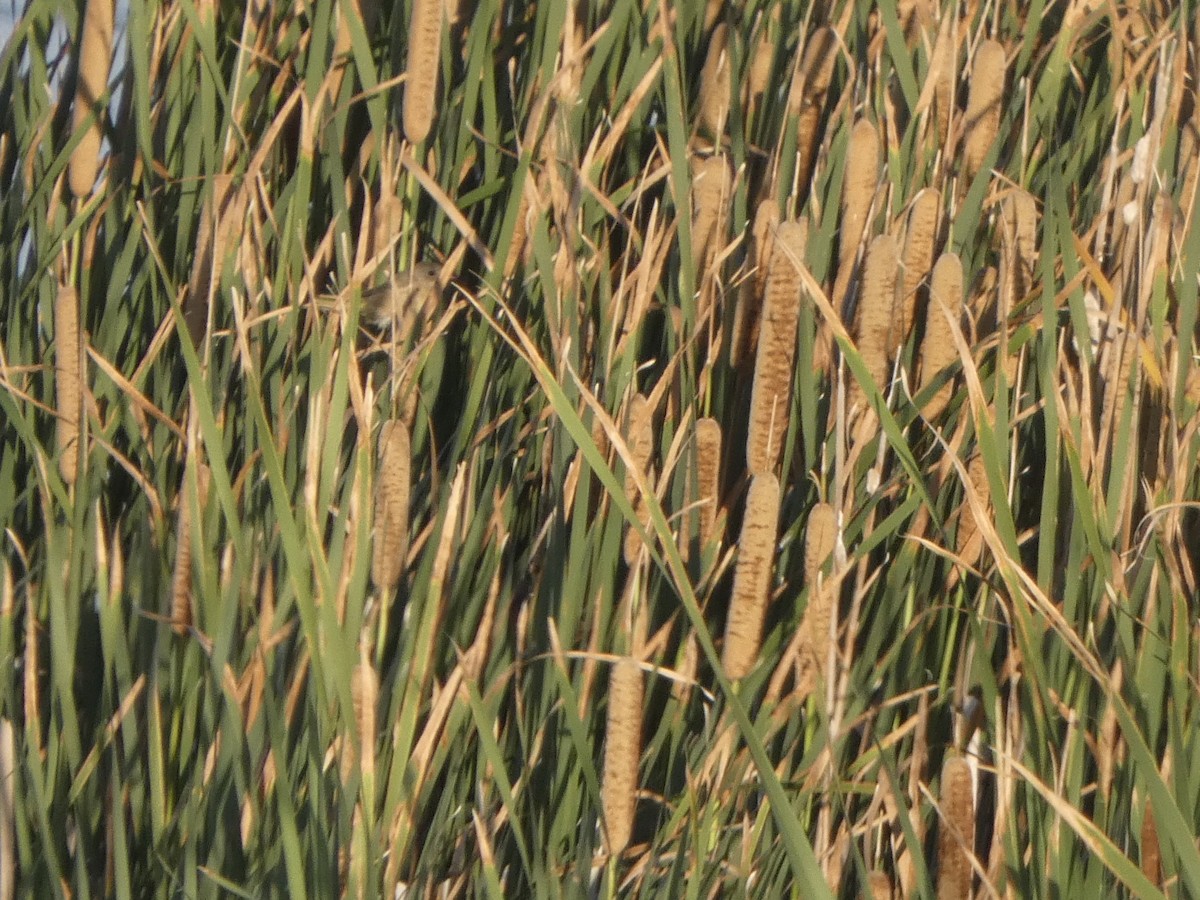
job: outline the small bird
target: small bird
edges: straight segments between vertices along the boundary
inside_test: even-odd
[[[360,321],[368,327],[382,331],[396,328],[399,323],[433,307],[441,294],[440,265],[430,262],[418,262],[412,268],[395,273],[382,285],[362,291]]]

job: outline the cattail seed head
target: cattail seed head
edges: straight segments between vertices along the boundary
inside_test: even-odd
[[[700,546],[705,546],[713,538],[717,518],[720,487],[720,468],[722,448],[722,438],[721,427],[715,419],[706,417],[698,419],[695,426],[699,512],[700,518]]]
[[[693,210],[691,230],[693,257],[697,272],[703,272],[706,260],[717,251],[724,237],[723,233],[732,191],[732,175],[728,163],[723,157],[714,156],[699,160],[693,160],[692,205]]]
[[[838,51],[837,37],[832,28],[823,27],[816,30],[807,42],[801,62],[794,74],[788,102],[788,116],[796,115],[797,155],[795,179],[802,191],[809,185],[822,135],[821,121]]]
[[[1151,802],[1147,800],[1144,808],[1142,824],[1140,835],[1140,859],[1142,873],[1154,884],[1161,887],[1162,881],[1162,863],[1161,848],[1155,819]]]
[[[171,585],[171,609],[170,616],[174,631],[180,635],[187,634],[194,621],[192,605],[192,569],[193,563],[192,532],[193,528],[192,511],[185,480],[185,490],[180,492],[176,523],[176,552]],[[203,462],[196,462],[197,508],[203,509],[206,504],[210,476],[208,467]]]
[[[384,422],[380,431],[378,447],[378,464],[374,512],[374,541],[372,561],[372,581],[381,592],[390,592],[397,586],[404,568],[408,542],[408,532],[411,454],[409,432],[403,421],[397,419]]]
[[[892,311],[895,297],[898,266],[897,241],[890,235],[880,235],[873,240],[867,253],[859,301],[859,323],[858,350],[876,387],[886,393],[890,376],[889,337],[893,327]],[[851,383],[849,408],[866,409],[865,388],[855,379]]]
[[[629,658],[623,658],[614,664],[611,671],[607,713],[607,723],[602,782],[602,806],[607,851],[611,854],[618,854],[628,846],[632,834],[641,750],[643,715],[643,674],[637,662]]]
[[[342,781],[347,781],[352,774],[356,761],[364,779],[374,776],[375,767],[375,748],[377,733],[377,708],[379,689],[379,679],[369,658],[364,657],[353,669],[351,677],[351,698],[359,748],[358,755],[353,750],[353,743],[347,742],[343,756]]]
[[[940,193],[934,189],[926,188],[918,193],[914,199],[909,213],[902,266],[903,274],[902,286],[897,297],[898,308],[889,338],[889,356],[897,355],[911,331],[914,320],[918,289],[921,284],[929,275],[934,262],[934,255],[940,209]]]
[[[729,111],[731,91],[731,73],[727,25],[722,22],[717,24],[712,33],[704,65],[701,71],[699,99],[699,126],[701,135],[715,143],[719,143]]]
[[[768,88],[777,42],[777,24],[774,16],[766,15],[762,19],[756,34],[746,77],[746,104],[749,109],[755,107]]]
[[[528,245],[530,215],[533,209],[532,199],[535,193],[534,176],[530,171],[525,178],[514,224],[513,234],[508,253],[504,263],[504,276],[506,280],[512,278],[518,265],[524,261]]]
[[[836,512],[830,504],[819,501],[810,511],[805,534],[804,573],[806,586],[815,586],[819,575],[827,560],[832,556],[837,540],[837,525]]]
[[[835,30],[827,25],[815,30],[806,43],[799,63],[794,74],[788,101],[788,114],[793,115],[801,112],[806,105],[820,106],[831,83],[838,50],[838,39]]]
[[[879,134],[874,125],[867,119],[860,119],[855,124],[851,133],[841,198],[842,212],[840,231],[839,260],[839,281],[842,277],[841,272],[852,265],[866,228],[878,181],[882,150]]]
[[[171,614],[172,626],[177,635],[186,635],[193,623],[191,604],[192,551],[191,542],[191,520],[190,507],[182,497],[178,514],[176,533],[176,554],[172,573],[171,594]]]
[[[767,472],[754,476],[750,486],[738,549],[739,554],[735,572],[723,650],[722,664],[730,678],[737,679],[747,676],[756,664],[771,584],[775,556],[780,500],[780,484],[773,474]]]
[[[805,698],[820,684],[829,682],[828,662],[833,619],[836,614],[836,592],[821,580],[822,569],[834,551],[837,539],[836,513],[832,506],[823,502],[815,505],[810,513],[805,534],[804,572],[808,598],[803,620],[800,626],[799,667],[796,694]]]
[[[802,222],[791,221],[779,226],[769,266],[758,341],[747,442],[747,465],[752,476],[773,471],[778,467],[790,413],[790,394],[794,373],[794,362],[800,306],[800,281],[797,263],[803,261],[807,242],[807,226]]]
[[[90,195],[98,173],[102,136],[101,115],[98,104],[106,89],[111,65],[114,24],[114,0],[87,0],[81,32],[77,86],[73,112],[73,128],[77,131],[86,126],[85,136],[73,150],[69,163],[68,182],[73,195],[79,199]],[[95,116],[94,120],[88,125],[88,118]]]
[[[386,190],[375,205],[372,214],[370,253],[371,258],[380,256],[386,252],[403,227],[404,213],[403,200],[391,190]]]
[[[653,411],[646,397],[639,393],[631,398],[627,412],[625,438],[636,468],[648,477],[654,449]],[[638,487],[632,471],[626,470],[624,484],[625,494],[632,501],[639,522],[645,527],[649,522],[649,506]],[[643,541],[635,527],[629,523],[626,531],[623,553],[626,564],[633,565]]]
[[[1037,258],[1036,246],[1039,217],[1036,199],[1028,192],[1022,189],[1016,189],[1006,200],[1003,211],[1015,240],[1016,247],[1025,277],[1034,272]]]
[[[942,769],[939,801],[942,815],[938,835],[937,897],[941,900],[966,900],[970,895],[973,870],[971,860],[975,829],[975,814],[971,771],[967,760],[959,754],[947,756]]]
[[[884,871],[878,870],[873,870],[868,877],[867,888],[867,896],[872,900],[889,900],[892,896],[892,884],[890,879]]]
[[[738,369],[753,358],[756,352],[766,278],[779,220],[779,208],[773,199],[762,200],[757,208],[751,230],[750,247],[747,258],[755,269],[742,283],[734,313],[730,355],[731,366]]]
[[[968,103],[964,124],[965,142],[963,157],[964,170],[968,178],[972,178],[978,173],[995,141],[999,130],[1006,75],[1004,47],[993,39],[982,43],[976,51],[971,70]]]
[[[958,554],[967,565],[976,566],[981,558],[983,547],[983,536],[975,515],[972,511],[968,501],[965,496],[960,509],[956,546]],[[976,454],[970,460],[967,467],[970,488],[980,499],[986,508],[990,506],[990,489],[984,461],[982,455]]]
[[[939,258],[932,275],[924,336],[920,356],[920,391],[934,383],[938,375],[959,358],[950,324],[946,316],[947,311],[956,321],[962,314],[963,276],[961,263],[955,254],[946,253]],[[945,409],[953,395],[953,381],[948,381],[924,404],[923,413],[930,420],[938,418]]]
[[[442,0],[413,0],[408,41],[408,59],[403,107],[403,125],[406,138],[413,143],[419,143],[427,137],[432,124],[437,95],[438,65],[440,56],[443,6]]]
[[[60,474],[68,485],[74,484],[77,476],[81,445],[80,441],[83,413],[83,350],[79,325],[78,293],[74,287],[65,284],[59,286],[54,303],[56,419],[56,449]]]
[[[956,82],[957,50],[955,19],[954,15],[943,15],[931,54],[927,78],[933,82],[933,101],[936,135],[939,140],[944,140],[948,135],[950,116],[954,101],[954,86]]]

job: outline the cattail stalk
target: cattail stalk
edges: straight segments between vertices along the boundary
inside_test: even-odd
[[[770,590],[775,554],[780,503],[780,485],[776,477],[768,471],[754,477],[749,490],[739,544],[739,555],[735,572],[723,650],[722,664],[731,679],[744,678],[756,665]]]
[[[436,99],[443,13],[443,0],[413,0],[408,41],[408,59],[403,106],[403,125],[406,138],[413,143],[419,143],[427,137],[432,125]]]
[[[411,458],[410,440],[407,428],[403,421],[397,419],[384,422],[380,431],[378,450],[378,468],[374,512],[374,541],[372,561],[372,579],[377,589],[386,593],[394,590],[404,569],[408,540]]]
[[[747,465],[752,476],[772,472],[778,467],[789,418],[791,385],[794,378],[794,362],[800,307],[800,280],[797,262],[803,262],[807,240],[807,226],[802,222],[791,221],[779,226],[768,271],[758,343],[747,442]]]
[[[14,785],[17,781],[17,762],[15,750],[14,729],[11,720],[6,716],[0,719],[0,897],[9,900],[15,895],[16,881],[16,849],[14,834],[17,815],[14,803]]]
[[[607,713],[607,730],[603,765],[602,800],[606,846],[610,854],[620,854],[628,845],[632,835],[638,780],[638,769],[641,752],[644,686],[642,670],[635,660],[625,657],[614,663],[611,671]]]
[[[81,446],[81,431],[83,415],[83,392],[82,388],[83,352],[79,323],[78,295],[75,288],[66,284],[59,286],[54,303],[56,418],[56,448],[60,474],[67,485],[73,485],[77,477]]]
[[[975,816],[973,790],[970,766],[964,757],[956,753],[947,757],[942,768],[939,799],[942,816],[939,826],[938,845],[937,900],[966,900],[970,895],[972,876],[972,848],[975,830]]]
[[[1000,121],[1006,74],[1004,47],[993,39],[982,43],[976,51],[971,70],[968,103],[964,124],[965,132],[965,143],[963,157],[964,170],[967,177],[972,178],[979,172],[997,137]]]
[[[79,68],[73,112],[73,128],[76,132],[86,127],[84,136],[74,149],[69,162],[68,180],[72,194],[79,199],[90,195],[98,174],[103,130],[99,102],[107,87],[112,55],[114,24],[114,0],[87,0],[82,26],[79,50]]]

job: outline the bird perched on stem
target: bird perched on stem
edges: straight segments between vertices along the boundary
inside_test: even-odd
[[[400,322],[410,322],[413,316],[433,308],[442,291],[439,265],[431,262],[418,262],[411,268],[394,273],[384,284],[362,291],[361,298],[360,322],[366,326],[379,331],[396,330]]]

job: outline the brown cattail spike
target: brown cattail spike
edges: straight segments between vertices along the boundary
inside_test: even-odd
[[[723,649],[722,663],[729,677],[735,679],[745,677],[756,665],[771,583],[774,563],[780,502],[780,486],[775,476],[769,472],[754,476],[750,486],[738,549],[739,555],[736,567]]]
[[[956,549],[963,562],[971,566],[977,565],[981,557],[984,544],[982,531],[967,498],[964,497],[959,516]],[[974,492],[986,509],[990,504],[990,489],[983,457],[977,453],[970,460],[967,467],[969,482],[968,489]]]
[[[823,502],[815,505],[810,513],[805,534],[804,572],[808,598],[807,606],[800,627],[799,672],[796,693],[804,698],[820,684],[828,682],[829,645],[836,602],[835,592],[822,581],[822,570],[834,551],[837,539],[836,513],[832,506]]]
[[[720,425],[714,418],[699,418],[695,424],[698,494],[700,525],[699,537],[702,548],[713,538],[717,519],[720,485],[720,469],[722,446],[722,435]]]
[[[918,289],[929,275],[933,265],[940,209],[940,194],[936,190],[928,188],[919,192],[914,199],[909,213],[902,266],[903,274],[902,286],[896,299],[898,307],[889,336],[888,355],[896,356],[907,339],[914,321]]]
[[[171,614],[172,626],[177,635],[186,635],[193,623],[191,604],[192,551],[191,542],[191,519],[190,508],[185,497],[181,497],[176,530],[176,549],[171,588]]]
[[[819,501],[810,512],[805,535],[805,544],[804,565],[805,585],[810,587],[816,585],[820,573],[826,562],[832,555],[837,542],[837,527],[836,512],[830,504]]]
[[[867,896],[872,900],[889,900],[892,896],[892,884],[890,879],[886,873],[880,870],[873,870],[868,877],[867,888]]]
[[[390,592],[395,588],[404,569],[407,551],[410,485],[411,451],[408,429],[402,420],[384,421],[380,431],[378,447],[378,470],[375,496],[374,519],[374,543],[372,561],[372,579],[377,589],[383,592]]]
[[[971,70],[968,104],[964,122],[965,141],[963,163],[966,176],[971,179],[979,172],[996,139],[999,129],[1005,85],[1006,66],[1003,46],[994,40],[989,40],[982,43],[976,51]]]
[[[83,353],[79,322],[78,294],[75,288],[68,285],[61,285],[56,294],[54,307],[56,416],[56,449],[60,474],[68,485],[74,484],[77,476],[80,453],[83,404],[82,378],[83,372]]]
[[[627,414],[625,438],[636,468],[649,479],[650,465],[654,450],[653,411],[646,397],[636,393],[631,400]],[[649,506],[638,487],[632,471],[627,469],[624,482],[625,493],[634,507],[639,522],[645,527],[649,524]],[[634,525],[628,524],[626,532],[623,553],[626,564],[633,565],[643,541]]]
[[[413,0],[411,22],[408,37],[408,59],[403,107],[403,125],[406,138],[413,143],[419,143],[428,136],[432,124],[437,94],[438,68],[441,46],[443,0]]]
[[[838,285],[842,284],[843,274],[851,268],[868,223],[868,219],[878,181],[882,150],[878,131],[869,120],[860,119],[855,124],[850,136],[847,163],[842,188],[842,213],[840,231]],[[846,290],[843,285],[839,293],[835,288],[835,301],[839,303]]]
[[[731,366],[738,368],[752,360],[756,352],[762,305],[767,273],[779,219],[778,205],[772,198],[761,202],[757,208],[751,231],[750,247],[747,258],[754,269],[742,283],[734,313],[730,354]]]
[[[716,25],[711,36],[705,62],[701,72],[699,102],[699,126],[701,136],[714,144],[719,144],[729,112],[731,91],[730,60],[727,25],[723,22]]]
[[[889,336],[892,329],[892,312],[896,289],[898,258],[896,241],[891,235],[880,235],[873,240],[867,254],[859,300],[859,330],[857,348],[876,388],[886,394],[890,378]],[[847,409],[867,409],[865,387],[852,378]]]
[[[975,816],[973,790],[970,766],[963,756],[955,754],[947,757],[942,768],[939,799],[942,818],[939,824],[938,841],[937,895],[940,900],[966,900],[970,895],[972,876],[972,849],[975,831]]]
[[[1144,875],[1154,884],[1161,887],[1162,881],[1162,865],[1161,848],[1155,819],[1151,802],[1147,801],[1144,808],[1142,824],[1140,835],[1140,852],[1141,869]]]
[[[698,273],[702,273],[706,268],[706,261],[719,250],[724,238],[723,232],[732,190],[732,174],[728,164],[723,157],[714,156],[699,160],[693,160],[692,206],[693,210],[691,235],[694,262]]]
[[[1009,216],[1018,254],[1022,267],[1022,275],[1026,280],[1025,289],[1028,290],[1028,280],[1035,272],[1037,257],[1036,245],[1039,222],[1039,216],[1036,199],[1028,192],[1018,188],[1008,199],[1004,212]]]
[[[353,668],[351,679],[351,696],[359,750],[357,760],[354,753],[346,753],[343,759],[350,763],[359,762],[358,768],[365,779],[373,776],[375,768],[375,747],[377,731],[377,708],[379,689],[379,680],[371,661],[364,655],[362,661]],[[348,780],[352,770],[349,766],[343,766],[343,781]]]
[[[536,192],[533,173],[526,174],[514,224],[512,240],[504,265],[504,276],[506,280],[510,279],[527,255],[530,215],[534,208],[532,199]]]
[[[187,634],[194,623],[192,604],[192,576],[193,558],[192,535],[193,527],[192,506],[186,488],[186,475],[185,488],[179,495],[176,525],[176,552],[171,585],[171,619],[174,631],[180,635]],[[208,468],[204,463],[196,462],[197,508],[201,510],[205,508],[210,477]]]
[[[920,357],[920,392],[932,385],[941,373],[959,358],[948,314],[956,321],[962,316],[963,276],[961,263],[956,255],[947,252],[939,258],[932,275],[925,330]],[[930,421],[938,418],[946,408],[953,394],[953,382],[948,379],[925,404],[922,412]]]
[[[643,674],[637,662],[629,658],[622,658],[612,667],[608,700],[606,740],[603,765],[602,800],[606,846],[610,854],[618,854],[628,846],[632,833],[641,749],[643,710]]]
[[[747,442],[747,465],[752,476],[775,471],[778,466],[789,419],[791,385],[794,378],[794,362],[800,306],[800,279],[798,266],[803,263],[807,240],[807,225],[793,221],[779,226],[768,270],[756,357]]]
[[[932,98],[937,141],[939,145],[948,138],[950,116],[954,102],[954,86],[956,82],[957,54],[956,16],[943,14],[930,58],[929,70],[927,78],[932,82]]]
[[[102,137],[102,126],[99,102],[106,90],[111,64],[114,27],[114,0],[87,0],[81,32],[77,86],[73,112],[73,127],[76,132],[86,127],[86,134],[73,150],[69,163],[69,184],[72,194],[79,199],[89,196],[95,183],[98,171]]]
[[[821,138],[821,119],[837,56],[838,46],[837,35],[831,27],[823,27],[816,30],[809,39],[803,53],[802,60],[795,73],[789,97],[789,115],[797,115],[797,153],[796,182],[802,193],[811,181],[814,163]]]
[[[838,49],[838,38],[833,28],[824,26],[815,30],[806,43],[794,74],[788,97],[788,115],[801,114],[807,105],[820,106],[831,82]]]
[[[771,74],[777,42],[778,23],[774,15],[762,15],[753,42],[753,48],[749,54],[749,61],[746,79],[744,103],[747,110],[747,119],[751,118],[761,99],[767,90]]]

